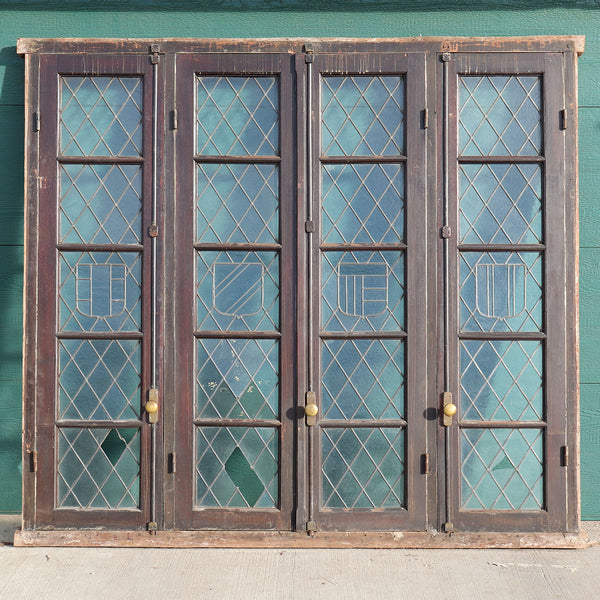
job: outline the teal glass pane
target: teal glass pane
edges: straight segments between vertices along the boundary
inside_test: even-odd
[[[403,76],[328,76],[321,79],[321,107],[322,112],[321,133],[321,154],[327,156],[374,155],[404,155],[405,85]]]
[[[361,252],[322,252],[322,329],[326,331],[350,332],[355,331],[397,331],[403,329],[404,319],[404,253],[399,251]]]
[[[278,165],[246,164],[197,164],[197,189],[196,237],[200,242],[226,243],[276,243],[279,239],[279,171]]]
[[[323,340],[321,357],[322,365],[322,419],[394,419],[403,418],[405,402],[404,373],[405,367],[404,344],[403,340]]]
[[[278,428],[254,428],[238,427],[232,428],[210,427],[198,427],[196,432],[195,493],[195,506],[205,508],[277,508],[279,501],[279,482],[278,461],[279,455]]]
[[[141,167],[137,165],[82,165],[66,164],[60,166],[60,241],[66,243],[96,243],[100,244],[141,243],[141,218],[142,214],[141,193]]]
[[[494,252],[490,253],[464,252],[460,256],[460,323],[462,331],[541,331],[542,325],[542,254],[534,252]]]
[[[81,340],[59,340],[59,419],[116,420],[137,419],[140,415],[141,393],[141,343],[135,340]]]
[[[542,343],[538,341],[512,341],[504,340],[490,341],[462,340],[460,357],[461,365],[461,391],[460,400],[461,418],[465,420],[522,420],[543,420],[543,358]]]
[[[541,510],[544,506],[543,435],[543,429],[461,429],[461,440],[462,474],[461,481],[461,508],[465,510]]]
[[[542,93],[541,78],[537,76],[459,76],[459,146],[461,155],[497,155],[501,156],[522,155],[539,155],[542,150]]]
[[[143,86],[141,77],[95,77],[63,76],[60,80],[60,151],[62,155],[71,156],[140,156],[142,152],[142,105]]]
[[[229,252],[197,252],[197,282],[196,287],[197,327],[204,330],[270,331],[277,330],[279,326],[279,258],[277,252],[250,252],[233,251]]]
[[[405,507],[405,440],[403,428],[323,428],[321,441],[322,463],[322,495],[321,504],[323,508],[340,509],[396,509]]]
[[[140,482],[140,436],[139,429],[131,428],[59,428],[58,433],[58,459],[57,508],[116,509],[139,508]]]
[[[248,77],[234,76],[222,77],[201,76],[197,78],[196,95],[196,149],[198,154],[209,155],[277,155],[279,151],[279,92],[278,79],[272,76],[260,77]]]
[[[533,244],[542,242],[542,209],[541,205],[542,189],[541,169],[539,165],[521,164],[462,164],[460,168],[459,182],[460,192],[460,237],[461,243]]]
[[[404,164],[347,164],[345,165],[323,165],[322,170],[322,238],[324,243],[398,243],[404,240]]]
[[[92,253],[70,252],[61,252],[59,262],[59,323],[62,331],[139,331],[141,323],[141,254],[136,252],[112,253],[98,252]]]
[[[277,419],[279,415],[279,342],[275,340],[219,339],[197,340],[196,370],[196,418],[259,419]]]

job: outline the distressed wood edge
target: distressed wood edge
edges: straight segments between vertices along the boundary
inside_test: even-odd
[[[431,50],[455,52],[462,51],[573,51],[579,56],[585,51],[585,35],[558,36],[438,37],[377,38],[311,37],[302,38],[286,37],[260,38],[79,38],[17,38],[17,53],[21,55],[39,53],[62,53],[83,52],[148,53],[150,43],[157,43],[167,47],[160,51],[173,52],[215,52],[224,51],[303,52],[303,44],[314,44],[316,51],[335,51],[334,46],[356,47],[361,51],[375,51],[377,47],[383,48],[394,46],[396,50],[422,50],[426,48]],[[365,48],[366,44],[372,48]]]
[[[155,548],[238,548],[355,549],[541,549],[583,549],[594,545],[585,531],[577,533],[455,533],[450,535],[432,532],[317,532],[312,537],[300,532],[282,532],[168,531],[160,531],[155,534],[143,531],[103,531],[81,530],[55,531],[30,531],[16,530],[14,538],[14,547],[110,547]]]

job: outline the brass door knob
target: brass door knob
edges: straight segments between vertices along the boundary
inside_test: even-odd
[[[318,406],[314,403],[310,403],[305,405],[305,415],[311,417],[315,416],[318,414],[319,410]]]
[[[449,403],[444,405],[443,410],[444,414],[449,417],[451,417],[456,414],[457,410],[457,409],[456,405],[452,403]]]
[[[158,404],[155,400],[150,400],[145,403],[144,408],[146,412],[150,413],[154,413],[158,411]]]

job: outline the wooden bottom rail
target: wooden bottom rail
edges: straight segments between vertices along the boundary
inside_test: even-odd
[[[17,530],[15,534],[14,545],[20,547],[42,546],[53,547],[127,547],[150,548],[257,548],[340,549],[344,548],[387,549],[431,549],[456,548],[469,549],[504,548],[508,549],[531,548],[580,549],[592,545],[586,533],[504,533],[492,532],[447,534],[432,532],[316,532],[312,537],[300,532],[242,531],[161,531],[154,534],[144,531],[59,530],[47,531]]]

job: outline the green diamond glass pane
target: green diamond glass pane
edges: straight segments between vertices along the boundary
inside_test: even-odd
[[[322,254],[322,329],[326,331],[350,332],[355,331],[397,331],[403,329],[404,319],[404,253],[399,251],[361,252],[326,252]]]
[[[472,252],[462,252],[460,263],[460,323],[462,331],[495,331],[506,332],[529,331],[540,331],[542,327],[542,254],[534,252],[492,252],[488,253]]]
[[[507,156],[540,155],[542,150],[542,94],[541,77],[535,76],[459,76],[459,148],[462,155],[485,155]]]
[[[141,167],[137,165],[77,165],[67,164],[60,166],[60,241],[66,243],[96,243],[100,244],[141,243]]]
[[[233,428],[201,427],[196,429],[195,495],[195,506],[205,508],[224,508],[228,507],[251,508],[276,508],[279,502],[278,493],[279,483],[278,468],[279,446],[277,428],[253,428],[237,427]]]
[[[542,242],[541,179],[541,168],[537,165],[517,164],[465,164],[460,166],[459,184],[460,190],[460,239],[462,243],[474,243],[525,244]]]
[[[256,340],[234,339],[229,340],[205,339],[197,341],[196,360],[196,410],[197,418],[260,419],[277,419],[279,415],[279,379],[278,375],[279,355],[279,342],[275,340]]]
[[[196,304],[198,328],[206,330],[250,330],[270,331],[277,330],[279,326],[279,257],[277,252],[253,252],[232,251],[228,252],[197,252]]]
[[[322,238],[325,243],[397,243],[404,239],[404,164],[357,164],[355,165],[324,165],[322,169]]]
[[[139,341],[131,340],[59,340],[59,418],[70,420],[84,419],[89,420],[116,420],[137,419],[140,415],[141,395],[140,391],[141,365],[141,346]]]
[[[510,341],[506,340],[490,341],[461,340],[461,393],[460,398],[461,418],[467,420],[522,420],[543,420],[543,355],[541,341]]]
[[[138,508],[140,489],[140,435],[138,429],[98,428],[91,429],[79,428],[59,428],[58,433],[58,467],[57,508],[115,509]]]
[[[403,340],[329,340],[323,342],[321,355],[322,367],[321,379],[322,383],[322,414],[324,419],[394,419],[403,418],[405,401],[404,374],[405,364]]]
[[[541,510],[544,506],[543,435],[543,429],[461,429],[462,476],[461,481],[461,509],[468,510]]]
[[[94,332],[139,331],[141,320],[141,254],[136,252],[118,253],[96,252],[92,253],[70,252],[61,252],[59,260],[59,320],[61,331],[90,331]]]
[[[277,155],[279,151],[279,92],[278,79],[272,76],[262,77],[246,77],[236,76],[220,77],[198,76],[196,88],[196,148],[198,154],[209,155]]]
[[[197,239],[202,242],[225,243],[271,243],[278,242],[279,234],[279,168],[275,165],[221,164],[198,164],[197,169],[197,204],[196,231]]]
[[[374,155],[404,155],[405,85],[403,76],[328,76],[321,79],[321,141],[322,155],[329,156]]]
[[[63,156],[140,156],[142,152],[142,102],[143,86],[141,77],[80,77],[62,76],[60,80],[60,151]]]
[[[405,504],[405,441],[403,429],[395,428],[328,428],[322,429],[321,445],[322,459],[322,507],[333,509],[384,509],[403,508]]]

